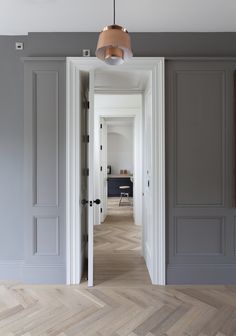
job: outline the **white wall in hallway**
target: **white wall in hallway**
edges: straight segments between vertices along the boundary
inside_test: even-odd
[[[111,170],[112,174],[119,174],[121,170],[127,169],[128,173],[133,173],[134,165],[134,146],[133,142],[134,138],[133,125],[127,124],[122,125],[108,125],[108,139],[107,137],[108,144],[107,148],[108,152],[108,165],[111,165]]]

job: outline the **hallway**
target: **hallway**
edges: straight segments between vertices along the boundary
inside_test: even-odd
[[[100,225],[95,226],[94,233],[94,273],[95,285],[114,286],[134,286],[147,285],[151,283],[143,257],[141,255],[141,227],[134,225],[133,214],[133,207],[129,205],[125,204],[119,207],[119,198],[108,198],[108,214],[104,223]]]

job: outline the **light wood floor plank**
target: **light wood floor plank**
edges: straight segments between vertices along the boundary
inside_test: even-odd
[[[95,228],[95,288],[88,288],[85,282],[78,286],[37,286],[8,282],[0,282],[0,336],[142,336],[236,336],[236,286],[152,286],[144,261],[140,253],[140,228],[134,225],[131,206],[117,208],[117,200],[113,199],[109,206],[109,215],[105,223]]]

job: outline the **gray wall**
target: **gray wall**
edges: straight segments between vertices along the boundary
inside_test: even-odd
[[[66,85],[65,68],[66,70],[65,58],[36,61],[31,59],[24,62],[24,154],[25,160],[24,221],[24,263],[22,269],[24,281],[32,283],[65,283],[65,207],[66,153],[65,138],[66,128],[65,111],[66,103],[65,99]]]
[[[23,258],[23,171],[23,98],[23,65],[19,58],[25,53],[16,53],[14,49],[15,37],[0,37],[0,265],[2,260],[17,260]],[[26,37],[19,37],[23,42],[27,41]],[[2,276],[0,271],[0,277]]]
[[[7,278],[20,277],[18,261],[23,259],[23,144],[23,63],[20,57],[29,56],[81,56],[83,49],[90,48],[93,54],[95,49],[98,35],[97,33],[33,33],[26,36],[20,36],[14,37],[0,36],[0,160],[0,265],[0,279]],[[220,57],[227,56],[236,56],[236,33],[208,33],[204,34],[180,33],[133,33],[132,38],[134,56],[216,56]],[[23,41],[25,45],[24,51],[15,51],[14,46],[15,41]]]
[[[236,66],[236,62],[228,61],[190,61],[169,61],[166,76],[166,105],[167,127],[166,139],[167,147],[167,187],[168,192],[167,205],[168,259],[167,275],[168,283],[236,283],[236,252],[236,238],[235,234],[236,212],[234,205],[234,176],[233,145],[234,99],[233,95],[234,73]]]

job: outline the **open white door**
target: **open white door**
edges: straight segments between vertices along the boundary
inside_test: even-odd
[[[87,269],[88,273],[88,286],[93,286],[93,237],[94,215],[94,208],[96,204],[100,204],[100,200],[94,200],[94,142],[93,138],[94,130],[94,74],[93,70],[86,70],[82,69],[75,71],[73,64],[68,65],[68,76],[74,73],[76,85],[68,85],[67,98],[67,196],[67,234],[67,270],[67,284],[79,284]],[[87,268],[86,259],[88,263]]]
[[[152,110],[151,101],[152,97],[151,94],[151,90],[150,90],[144,94],[144,107],[145,105],[144,121],[143,148],[144,155],[143,168],[143,231],[143,238],[144,252],[144,256],[149,273],[152,278],[153,271],[153,265],[152,261],[153,257],[153,249],[155,248],[152,243],[153,232],[152,219],[151,215],[153,210],[152,207],[152,187],[153,183],[152,178],[152,129]]]
[[[100,223],[104,222],[106,218],[107,214],[107,162],[107,124],[105,120],[101,116],[100,121],[100,177],[99,175],[100,181],[100,197],[101,201],[100,212]]]
[[[100,204],[100,200],[94,200],[94,71],[90,69],[89,76],[89,105],[88,128],[89,139],[88,150],[88,167],[89,171],[88,184],[88,198],[89,202],[88,213],[88,286],[93,286],[93,243],[94,217],[95,219],[94,212],[94,205]]]
[[[87,128],[88,108],[89,76],[88,72],[80,71],[76,71],[76,88],[72,83],[68,81],[67,98],[67,143],[66,147],[67,167],[67,184],[66,189],[67,193],[66,197],[67,209],[66,213],[67,227],[67,284],[76,284],[80,283],[86,267],[88,224],[87,226],[88,211],[87,203],[88,195],[88,145]],[[74,71],[74,67],[68,65],[67,74],[70,77]]]

